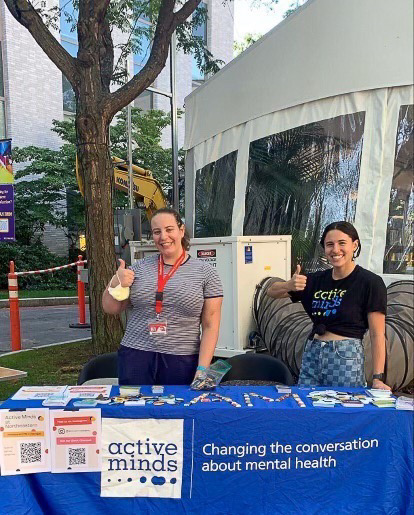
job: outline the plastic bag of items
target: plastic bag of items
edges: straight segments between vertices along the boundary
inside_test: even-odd
[[[190,387],[193,390],[211,390],[215,388],[221,381],[225,374],[231,369],[231,365],[225,361],[221,360],[217,360],[209,367],[199,373],[193,381]]]

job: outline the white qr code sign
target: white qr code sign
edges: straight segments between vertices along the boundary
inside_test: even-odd
[[[6,218],[0,218],[0,233],[8,233],[9,231],[9,220]]]
[[[91,472],[101,470],[101,411],[98,407],[79,411],[53,410],[50,416],[51,454],[52,454],[51,467],[53,473]]]
[[[49,410],[45,408],[28,408],[21,411],[0,410],[0,459],[1,475],[8,475],[25,474],[41,472],[49,472],[51,469],[50,457],[49,416]]]

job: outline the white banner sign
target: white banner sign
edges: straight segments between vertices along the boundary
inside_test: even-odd
[[[132,497],[181,498],[183,458],[183,419],[123,419],[103,418],[102,423],[102,458],[101,497]]]

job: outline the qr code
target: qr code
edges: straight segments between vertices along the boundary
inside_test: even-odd
[[[0,232],[8,232],[9,230],[9,220],[7,219],[0,219]]]
[[[69,448],[68,451],[68,464],[69,466],[78,465],[86,465],[86,448]]]
[[[41,442],[32,442],[26,443],[20,442],[20,455],[22,464],[28,464],[39,463],[42,461],[41,446]]]

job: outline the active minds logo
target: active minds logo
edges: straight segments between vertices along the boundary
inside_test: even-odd
[[[154,419],[118,419],[102,418],[102,458],[101,497],[142,497],[181,498],[183,458],[183,419],[170,419],[166,420]]]

